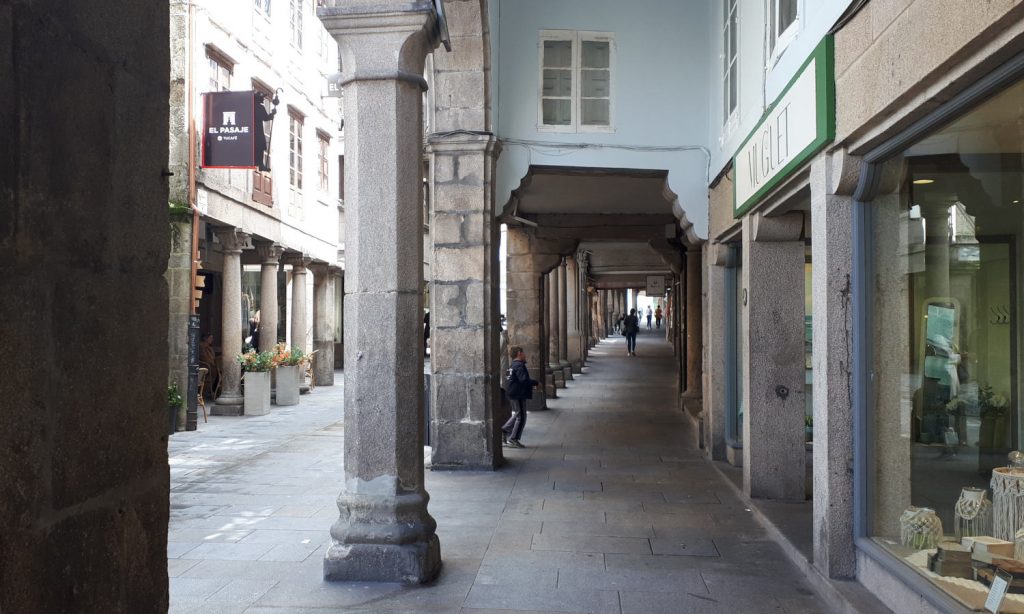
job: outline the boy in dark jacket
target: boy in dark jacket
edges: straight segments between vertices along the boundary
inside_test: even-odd
[[[526,400],[531,399],[533,390],[540,382],[531,379],[526,364],[526,354],[521,346],[511,346],[508,351],[512,360],[506,385],[506,393],[512,405],[513,414],[502,428],[504,443],[511,447],[520,448],[526,447],[519,442],[527,419]]]

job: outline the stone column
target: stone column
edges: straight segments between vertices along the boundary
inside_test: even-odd
[[[727,315],[731,307],[728,303],[728,270],[730,249],[728,245],[719,243],[706,243],[704,247],[707,281],[707,293],[706,326],[704,330],[707,384],[703,391],[703,411],[706,427],[706,443],[712,460],[726,461],[726,413],[731,410],[726,401],[726,390],[731,384],[728,379],[726,360],[732,348],[728,342],[733,336],[729,329]],[[677,310],[678,304],[674,298],[673,309]]]
[[[428,496],[424,487],[423,444],[423,373],[422,320],[423,313],[422,108],[425,57],[435,46],[436,15],[428,3],[411,3],[406,0],[330,1],[316,11],[338,44],[345,59],[343,86],[346,126],[346,182],[345,387],[344,488],[337,500],[340,516],[331,529],[331,541],[324,559],[324,579],[421,583],[437,577],[441,563],[436,523],[427,511]]]
[[[546,317],[548,337],[548,363],[547,368],[551,375],[555,388],[565,388],[564,375],[559,364],[560,324],[558,301],[558,279],[557,266],[546,274],[545,292]]]
[[[684,402],[699,408],[702,402],[703,315],[702,304],[703,300],[702,289],[702,254],[700,246],[687,250],[685,261],[686,271],[685,281],[686,319],[686,378],[683,396]]]
[[[572,373],[581,373],[584,354],[582,329],[584,320],[583,307],[586,303],[581,299],[580,276],[577,257],[569,257],[567,261],[567,279],[568,287],[567,291],[568,303],[567,312],[569,320],[567,324],[568,332],[568,359]]]
[[[259,347],[261,351],[271,351],[273,347],[278,341],[278,315],[279,311],[278,282],[277,277],[280,259],[283,253],[283,248],[279,245],[270,241],[255,241],[254,244],[261,263],[260,319],[259,330]]]
[[[307,339],[309,329],[307,319],[308,306],[307,301],[307,268],[311,261],[309,257],[301,255],[286,256],[286,262],[292,265],[292,286],[290,320],[290,330],[291,346],[308,352]]]
[[[814,443],[813,448],[814,566],[828,578],[853,578],[856,574],[856,551],[854,543],[854,483],[850,465],[854,452],[853,390],[850,375],[853,363],[853,309],[851,292],[853,271],[853,200],[851,195],[856,183],[859,159],[839,152],[830,156],[819,156],[811,165],[812,284],[814,333],[812,342]]]
[[[313,326],[313,349],[316,353],[313,359],[313,370],[316,386],[334,386],[334,319],[335,315],[334,302],[334,274],[326,263],[315,263],[310,266],[314,277]]]
[[[332,290],[332,303],[334,308],[332,317],[334,322],[333,328],[334,344],[334,370],[344,369],[344,321],[345,317],[343,296],[344,298],[345,284],[344,269],[339,266],[331,266],[330,271],[334,287]],[[338,299],[339,293],[339,289],[342,300]]]
[[[220,228],[215,231],[221,244],[223,253],[222,304],[222,329],[220,339],[222,350],[221,373],[221,393],[211,410],[212,415],[243,415],[243,399],[240,386],[241,378],[241,367],[235,359],[236,355],[241,352],[243,339],[243,325],[241,311],[241,252],[250,235],[233,228]]]
[[[796,212],[777,217],[764,217],[755,213],[743,218],[743,246],[744,250],[743,287],[748,295],[743,311],[744,327],[744,395],[746,414],[744,425],[743,469],[745,494],[752,497],[800,501],[805,499],[804,390],[805,369],[804,358],[804,243],[801,239],[803,213]]]
[[[501,147],[492,135],[459,135],[453,136],[431,135],[428,148],[432,158],[432,258],[431,314],[432,372],[431,377],[432,469],[493,469],[501,463],[500,424],[495,424],[496,417],[501,415],[498,307],[498,228],[494,218],[494,167]]]
[[[558,365],[562,373],[563,381],[567,382],[572,380],[572,372],[571,365],[568,359],[569,353],[569,333],[568,329],[570,309],[568,287],[568,272],[567,259],[564,258],[557,270],[557,302],[559,329],[558,350]]]

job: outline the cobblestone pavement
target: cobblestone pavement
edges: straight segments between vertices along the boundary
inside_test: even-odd
[[[322,558],[341,485],[343,427],[340,385],[303,396],[298,406],[277,408],[264,417],[213,417],[196,432],[174,434],[170,444],[172,483],[168,557],[172,612],[192,614],[370,612],[422,613],[581,612],[625,614],[786,612],[797,613],[828,611],[697,449],[690,425],[674,408],[671,346],[655,333],[641,333],[636,357],[626,357],[622,338],[607,340],[594,350],[589,367],[551,402],[551,411],[530,413],[523,439],[527,449],[506,449],[507,466],[495,473],[427,472],[430,511],[437,521],[444,567],[438,581],[419,587],[369,583],[327,583],[322,580]]]

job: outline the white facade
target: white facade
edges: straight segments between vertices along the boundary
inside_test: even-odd
[[[712,154],[711,169],[712,178],[726,167],[742,143],[756,126],[770,105],[779,97],[821,40],[833,27],[851,4],[851,0],[721,0],[713,3],[710,20],[712,37],[711,47],[714,51],[710,92],[709,139]],[[737,70],[737,105],[732,114],[726,114],[726,100],[728,85],[724,78],[728,47],[727,12],[735,10],[736,41],[734,70]],[[771,12],[779,10],[789,4],[795,11],[795,19],[777,38],[771,25]]]
[[[208,221],[225,224],[282,244],[287,250],[301,252],[322,262],[335,263],[339,255],[340,157],[344,151],[340,130],[340,99],[327,97],[327,76],[338,70],[337,46],[316,17],[313,0],[206,0],[195,3],[194,32],[191,45],[194,84],[193,117],[197,130],[202,126],[202,94],[218,86],[235,92],[263,88],[278,91],[280,100],[270,136],[271,206],[253,200],[254,172],[250,170],[199,169],[197,173],[197,206]],[[231,68],[226,87],[213,81],[219,65]],[[295,137],[301,137],[301,158],[292,163]],[[327,139],[326,160],[321,160],[320,139]]]

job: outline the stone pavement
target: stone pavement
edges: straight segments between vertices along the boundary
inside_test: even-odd
[[[523,439],[527,449],[506,449],[507,467],[494,473],[428,472],[429,509],[437,521],[444,567],[438,581],[419,587],[368,583],[324,583],[321,574],[324,546],[337,511],[334,500],[340,490],[342,454],[341,386],[317,389],[294,407],[276,408],[265,417],[216,417],[193,433],[178,433],[171,438],[172,504],[168,551],[172,611],[191,614],[370,612],[420,613],[581,612],[622,614],[780,612],[796,613],[828,611],[719,475],[695,450],[691,424],[674,408],[671,348],[659,334],[642,332],[635,358],[627,358],[622,337],[607,340],[595,349],[588,367],[551,405],[551,411],[530,413]]]

